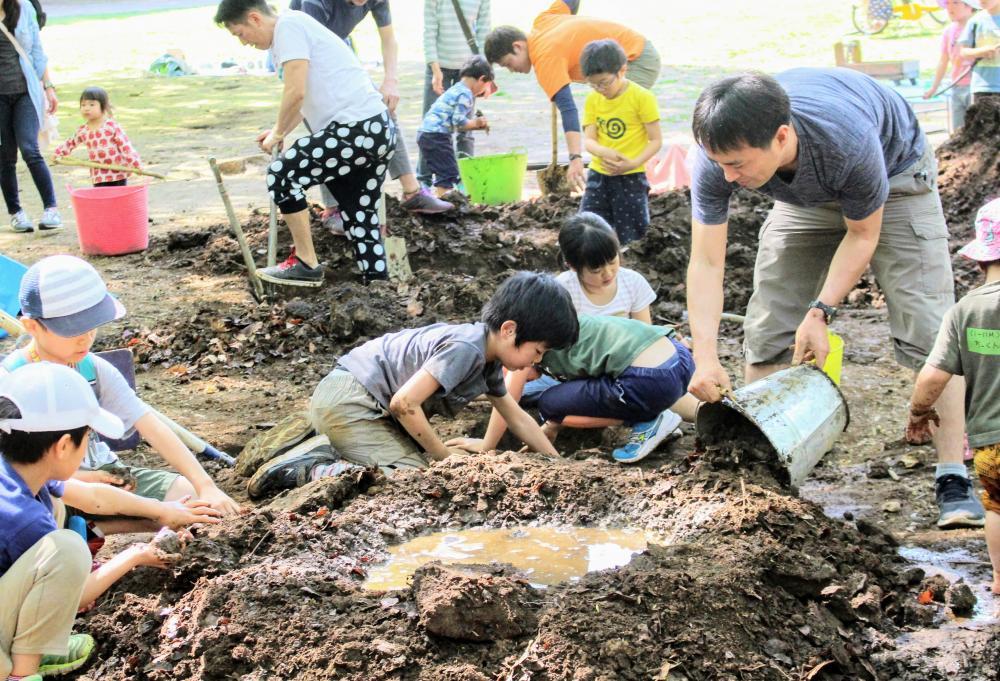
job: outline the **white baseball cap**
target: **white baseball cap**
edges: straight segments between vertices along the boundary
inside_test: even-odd
[[[0,380],[0,398],[7,398],[15,405],[20,413],[20,418],[0,419],[0,430],[8,434],[13,430],[28,432],[66,432],[85,426],[112,439],[122,438],[125,426],[117,416],[101,408],[91,386],[78,372],[66,366],[47,362],[37,362],[25,365],[9,373]]]
[[[101,325],[122,318],[126,312],[124,306],[108,293],[106,285],[97,271],[86,261],[70,255],[55,255],[40,260],[30,267],[21,280],[19,300],[23,316],[40,321],[48,330],[62,337],[75,337],[91,331]]]

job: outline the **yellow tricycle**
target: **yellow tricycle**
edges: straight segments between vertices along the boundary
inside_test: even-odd
[[[947,16],[943,9],[943,2],[927,4],[914,0],[859,0],[852,6],[852,23],[859,32],[868,35],[874,35],[884,31],[892,20],[911,21],[920,21],[927,18],[937,25],[944,25],[947,21]]]

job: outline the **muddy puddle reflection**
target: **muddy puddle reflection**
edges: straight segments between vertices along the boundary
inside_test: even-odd
[[[405,543],[389,547],[391,558],[384,564],[371,568],[365,587],[374,590],[404,589],[415,570],[422,565],[432,561],[447,563],[508,563],[523,572],[533,586],[542,587],[577,579],[589,572],[622,566],[630,562],[634,555],[644,550],[652,538],[639,529],[608,529],[584,527],[520,527],[511,529],[474,529],[442,532],[419,537]]]

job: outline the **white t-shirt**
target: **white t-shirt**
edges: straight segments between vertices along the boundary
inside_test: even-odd
[[[314,132],[324,129],[333,121],[348,124],[368,119],[387,111],[382,98],[352,50],[345,42],[310,16],[300,11],[287,11],[280,14],[276,24],[271,52],[275,64],[279,67],[289,61],[304,59],[309,62],[305,95],[300,112]]]
[[[556,277],[557,281],[569,291],[575,308],[579,314],[598,316],[611,316],[630,317],[632,313],[641,311],[655,301],[656,295],[649,283],[641,274],[626,268],[620,268],[617,277],[617,291],[613,299],[605,305],[596,305],[585,295],[575,271],[567,270]]]

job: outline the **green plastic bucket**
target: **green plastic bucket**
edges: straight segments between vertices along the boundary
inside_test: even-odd
[[[513,151],[509,153],[460,158],[458,162],[462,182],[473,203],[493,205],[516,202],[521,199],[523,182],[527,166],[527,153],[523,151]]]

